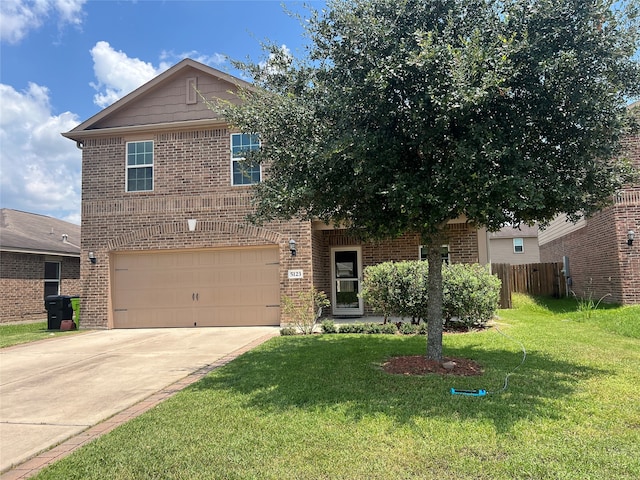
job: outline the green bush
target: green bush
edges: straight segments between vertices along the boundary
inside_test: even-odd
[[[350,324],[346,324],[340,325],[339,329],[339,333],[365,333],[365,327],[363,323],[348,323]]]
[[[386,323],[386,324],[380,325],[380,333],[385,334],[389,334],[394,335],[398,333],[398,329],[395,323]]]
[[[361,295],[364,300],[375,312],[384,315],[385,321],[391,316],[398,316],[404,318],[411,318],[413,324],[419,324],[421,319],[425,319],[428,302],[428,269],[427,262],[419,261],[405,261],[403,262],[387,262],[365,268],[363,286]],[[455,264],[443,266],[443,321],[445,329],[456,329],[483,326],[494,316],[498,307],[500,280],[495,276],[490,274],[487,268],[480,265]],[[414,330],[402,326],[407,333]]]
[[[295,335],[297,334],[297,330],[295,328],[291,327],[283,327],[285,328],[281,328],[280,333],[281,336],[288,336]]]
[[[427,280],[428,266],[427,262],[409,261],[401,262],[386,262],[366,267],[364,271],[364,279],[362,287],[361,296],[366,303],[375,312],[383,315],[385,324],[391,315],[411,318],[413,323],[417,323],[426,316],[427,294]]]
[[[364,268],[364,280],[362,286],[361,296],[366,303],[377,313],[383,315],[385,324],[388,318],[399,310],[399,306],[401,302],[401,291],[399,291],[396,284],[397,271],[395,263],[390,262],[386,262]]]
[[[445,329],[482,327],[496,314],[498,306],[501,282],[496,276],[491,274],[487,267],[477,264],[470,265],[462,264],[454,264],[443,267],[443,316]]]
[[[418,333],[419,329],[419,325],[414,324],[405,322],[402,322],[400,325],[399,329],[398,329],[401,334],[406,335],[413,335]]]
[[[396,325],[392,323],[383,324],[375,323],[349,323],[340,325],[337,329],[338,333],[345,334],[363,333],[366,334],[396,334],[398,330]],[[329,333],[336,333],[334,332],[326,332]]]
[[[321,329],[323,333],[328,334],[334,334],[338,332],[338,330],[336,326],[334,321],[329,319],[326,319],[321,322]]]

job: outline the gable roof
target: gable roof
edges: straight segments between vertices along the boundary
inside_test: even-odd
[[[80,257],[80,226],[52,217],[4,208],[0,212],[0,251],[58,255]]]
[[[104,109],[66,133],[61,134],[66,137],[78,141],[106,129],[110,132],[116,132],[123,129],[130,130],[150,125],[128,125],[120,127],[107,127],[101,126],[109,119],[115,117],[146,96],[168,84],[188,71],[214,78],[228,85],[231,90],[240,88],[249,89],[255,88],[252,84],[199,62],[186,58]],[[167,124],[167,128],[175,128],[177,123],[182,123],[186,125],[210,124],[216,118],[207,118],[198,120],[174,121]],[[154,129],[163,128],[163,124],[153,123]]]

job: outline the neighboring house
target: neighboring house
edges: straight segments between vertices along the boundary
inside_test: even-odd
[[[44,304],[44,296],[61,294],[76,295],[80,292],[80,226],[51,217],[3,208],[0,212],[0,323],[17,321],[40,320],[47,316]]]
[[[602,297],[605,302],[624,304],[640,304],[640,182],[624,188],[617,194],[613,205],[604,209],[590,218],[581,220],[574,224],[567,221],[565,216],[557,217],[549,227],[539,233],[541,258],[542,262],[564,262],[570,290],[579,298],[598,300]],[[636,168],[640,171],[640,135],[636,134],[625,139],[624,144],[627,154]],[[629,244],[630,231],[635,233],[635,240]],[[640,101],[629,107],[640,109]]]
[[[369,313],[358,296],[364,266],[388,260],[420,259],[419,237],[410,235],[391,241],[364,244],[349,237],[346,231],[317,222],[275,221],[259,226],[248,224],[245,217],[253,210],[251,186],[269,174],[268,166],[249,168],[240,164],[242,150],[259,146],[258,137],[230,130],[224,119],[209,109],[202,99],[215,97],[236,101],[232,92],[246,82],[187,58],[64,135],[76,142],[83,155],[81,296],[84,328],[177,327],[239,325],[282,325],[288,320],[281,317],[280,302],[283,295],[292,296],[313,286],[326,292],[331,300],[330,316],[359,316]],[[486,233],[459,221],[449,224],[448,258],[453,262],[488,262]]]
[[[540,262],[540,255],[538,243],[538,229],[537,225],[531,227],[526,225],[521,225],[518,227],[504,227],[500,231],[489,233],[489,237],[490,259],[492,264],[509,264],[516,265],[538,263]]]

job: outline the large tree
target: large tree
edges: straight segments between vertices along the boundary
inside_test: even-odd
[[[329,0],[326,11],[310,11],[304,23],[310,42],[304,55],[297,59],[275,45],[266,45],[267,62],[240,65],[252,76],[256,88],[240,91],[240,104],[217,105],[237,129],[261,135],[262,147],[247,160],[266,164],[267,176],[256,188],[256,220],[299,217],[337,223],[366,238],[386,238],[416,232],[429,247],[429,297],[427,357],[438,360],[442,359],[441,280],[440,246],[449,220],[463,217],[476,226],[495,230],[507,223],[547,222],[562,211],[574,219],[593,213],[609,203],[614,192],[627,178],[628,171],[620,156],[620,139],[629,129],[626,103],[640,92],[640,68],[634,55],[638,47],[638,23],[633,2],[600,0]]]

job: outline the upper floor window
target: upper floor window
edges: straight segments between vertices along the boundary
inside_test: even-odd
[[[448,265],[451,264],[449,245],[441,245],[441,256],[443,263]],[[425,261],[427,260],[427,247],[423,245],[420,245],[419,250],[419,256],[420,260]]]
[[[154,146],[153,141],[141,141],[137,142],[127,142],[126,191],[130,192],[139,191],[153,191],[153,185]]]
[[[513,245],[514,253],[524,253],[524,243],[523,238],[513,238]]]
[[[231,134],[231,161],[232,185],[249,185],[261,182],[261,169],[259,165],[248,164],[244,162],[248,152],[259,149],[260,143],[258,135],[254,134]]]

